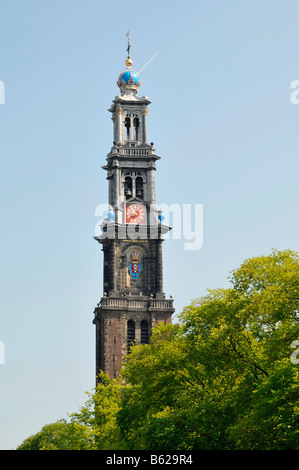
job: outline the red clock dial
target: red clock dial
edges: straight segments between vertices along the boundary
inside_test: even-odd
[[[142,224],[145,223],[145,207],[141,204],[128,204],[126,207],[126,223]]]

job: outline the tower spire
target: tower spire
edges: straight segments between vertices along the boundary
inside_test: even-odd
[[[128,68],[130,68],[131,67],[133,62],[132,61],[130,54],[130,50],[132,46],[130,43],[130,32],[129,30],[126,34],[126,35],[128,39],[128,45],[126,50],[127,54],[127,58],[125,63]]]
[[[128,54],[128,59],[130,56],[130,50],[131,46],[129,40],[130,36],[130,32],[129,30],[126,34],[126,35],[128,39],[128,45],[127,50],[126,50]]]
[[[127,54],[127,57],[125,62],[126,66],[126,70],[121,73],[118,79],[117,83],[123,94],[127,92],[127,93],[131,94],[132,90],[136,94],[141,83],[140,78],[136,71],[132,70],[132,66],[133,62],[130,55],[130,48],[132,47],[130,43],[130,34],[129,30],[126,34],[128,41],[128,45],[126,50]]]

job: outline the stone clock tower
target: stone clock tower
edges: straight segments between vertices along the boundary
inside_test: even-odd
[[[140,86],[140,77],[132,68],[132,61],[129,54],[130,47],[128,44],[128,56],[126,62],[126,70],[121,73],[117,83],[121,93],[116,96],[110,109],[113,123],[113,145],[107,157],[107,163],[102,168],[107,172],[109,212],[102,226],[102,234],[94,238],[102,245],[104,267],[103,274],[103,297],[95,309],[93,322],[96,327],[96,375],[101,369],[112,378],[117,378],[124,357],[129,353],[132,344],[145,344],[149,342],[152,329],[158,322],[171,322],[171,316],[174,311],[172,298],[166,299],[163,290],[163,277],[162,250],[163,236],[170,228],[163,224],[163,219],[156,206],[155,181],[156,161],[160,159],[156,154],[152,143],[148,144],[147,133],[147,118],[149,101],[147,97],[139,97],[137,93]]]

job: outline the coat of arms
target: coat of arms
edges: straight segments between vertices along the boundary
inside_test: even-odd
[[[137,252],[133,252],[131,255],[131,261],[129,264],[129,272],[133,279],[136,281],[141,272],[141,264],[139,261],[139,255]]]

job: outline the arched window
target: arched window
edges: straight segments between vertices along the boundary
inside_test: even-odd
[[[129,176],[128,175],[125,179],[124,190],[126,199],[128,199],[132,197],[132,178]]]
[[[149,343],[149,339],[148,322],[146,320],[142,320],[141,323],[141,344],[147,344]]]
[[[136,179],[136,196],[139,198],[143,199],[143,178],[139,176]]]
[[[136,140],[137,141],[139,137],[139,121],[138,117],[135,117],[134,120],[134,140]]]
[[[124,196],[127,200],[136,197],[143,200],[144,199],[146,184],[146,180],[145,176],[143,172],[138,170],[125,170],[122,175],[122,181],[124,192]]]
[[[127,323],[127,350],[128,354],[130,351],[130,347],[134,344],[135,336],[135,323],[131,318]]]
[[[128,115],[125,119],[125,123],[126,135],[126,140],[130,140],[130,118]]]

